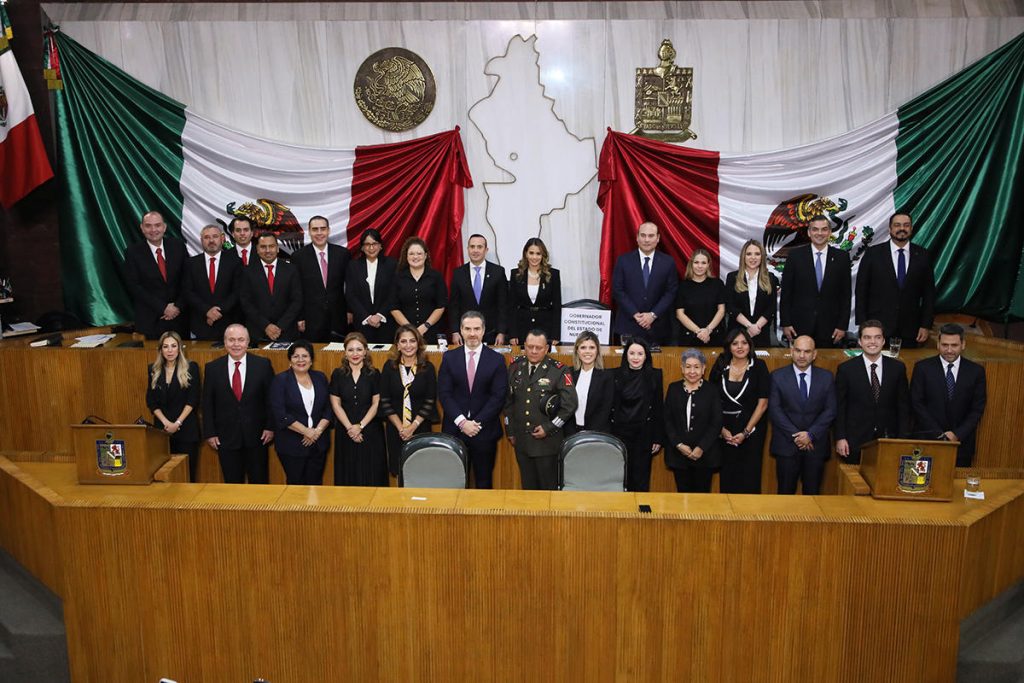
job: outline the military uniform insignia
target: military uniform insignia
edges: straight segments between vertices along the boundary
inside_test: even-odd
[[[549,378],[543,377],[538,380],[538,384],[540,387],[545,389],[550,388],[551,382]]]
[[[921,449],[916,448],[911,455],[900,456],[898,479],[898,489],[905,493],[925,493],[929,490],[932,471],[932,457],[923,455]]]
[[[96,441],[97,467],[104,475],[117,476],[124,474],[127,469],[127,462],[125,450],[125,442],[121,440],[114,440],[111,433],[106,433],[106,439]]]

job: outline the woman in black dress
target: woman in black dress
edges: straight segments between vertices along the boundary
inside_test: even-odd
[[[613,371],[604,369],[599,338],[591,331],[580,332],[574,345],[572,377],[577,391],[578,405],[574,418],[566,423],[564,430],[566,436],[585,430],[611,433],[611,418],[613,386]]]
[[[437,381],[435,367],[426,359],[426,344],[418,330],[410,325],[403,325],[398,328],[389,360],[385,363],[381,372],[380,411],[386,420],[385,429],[389,468],[393,476],[399,476],[400,458],[403,444],[416,434],[430,432],[432,424],[437,420],[436,402],[437,398]]]
[[[161,335],[158,342],[158,357],[149,368],[149,380],[146,393],[146,402],[154,417],[154,423],[162,427],[169,436],[170,453],[175,454],[188,454],[190,482],[198,482],[200,433],[197,411],[201,396],[199,371],[197,363],[188,361],[185,355],[181,338],[177,332],[169,331]]]
[[[362,333],[370,343],[379,344],[391,343],[396,325],[390,314],[389,304],[397,265],[397,260],[384,255],[381,233],[376,228],[367,228],[361,236],[361,250],[364,257],[352,260],[347,267],[345,292],[346,302],[353,317],[353,329]]]
[[[628,456],[627,467],[627,490],[632,491],[649,491],[652,459],[664,442],[663,419],[663,388],[662,371],[653,367],[649,348],[646,340],[634,339],[624,347],[622,364],[614,373],[614,385],[611,416],[612,433],[626,444]]]
[[[329,391],[333,412],[340,427],[336,430],[334,480],[336,486],[389,486],[384,438],[377,414],[379,403],[379,375],[373,367],[366,340],[361,333],[351,332],[344,338],[345,354],[340,365],[332,374]]]
[[[775,324],[777,305],[778,280],[767,268],[763,245],[758,240],[748,240],[741,249],[741,270],[728,273],[725,285],[725,294],[730,322],[730,329],[743,328],[754,345],[759,348],[768,348],[771,344],[771,334]]]
[[[680,340],[680,344],[686,346],[716,346],[720,344],[724,330],[725,304],[724,286],[721,281],[710,273],[711,261],[710,254],[704,249],[697,249],[691,257],[686,269],[684,278],[679,284],[675,305],[676,318],[682,327]]]
[[[446,285],[440,273],[430,267],[430,259],[426,243],[418,237],[409,237],[402,246],[397,268],[390,306],[392,319],[399,325],[411,325],[417,329],[424,338],[443,336],[446,331],[437,325],[444,315],[448,297]]]
[[[762,419],[767,411],[771,380],[768,368],[764,361],[755,357],[755,348],[748,333],[739,327],[727,333],[722,355],[716,360],[709,377],[709,382],[718,388],[722,407],[721,450],[720,493],[761,493],[761,472],[767,421]]]
[[[688,349],[682,353],[682,379],[670,384],[665,400],[666,466],[673,471],[678,492],[710,492],[713,472],[720,464],[719,438],[722,417],[721,406],[718,389],[712,384],[704,381],[706,362],[704,354],[697,349]]]
[[[557,344],[560,334],[562,297],[559,270],[550,267],[548,250],[540,238],[530,238],[526,242],[517,268],[513,269],[509,281],[509,303],[513,310],[511,344],[518,345],[525,342],[527,333],[533,329],[543,330],[551,344]]]

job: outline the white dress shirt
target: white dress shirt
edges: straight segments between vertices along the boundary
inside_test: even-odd
[[[575,415],[575,420],[578,427],[583,430],[585,422],[585,417],[589,393],[589,388],[592,380],[593,368],[589,369],[581,369],[578,379],[576,381],[576,390],[578,398],[578,406]]]
[[[892,265],[893,263],[893,272],[898,274],[898,257],[899,259],[898,250],[902,247],[898,247],[890,238],[889,244],[890,246]],[[906,245],[902,248],[904,253],[905,265],[906,268],[909,272],[910,258],[910,242],[908,241]]]

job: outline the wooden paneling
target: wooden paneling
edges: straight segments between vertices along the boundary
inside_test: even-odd
[[[54,506],[62,500],[54,491],[27,472],[17,463],[0,454],[0,545],[40,581],[58,596],[64,596],[54,519]],[[73,473],[73,465],[67,464],[64,468]]]
[[[92,413],[112,422],[131,422],[141,416],[149,417],[144,398],[147,366],[157,355],[151,341],[146,348],[106,348],[87,350],[64,348],[30,349],[20,340],[0,343],[0,449],[71,452],[69,425]],[[1019,345],[1005,343],[982,345],[970,340],[969,355],[987,366],[989,394],[988,406],[979,431],[976,464],[982,468],[1024,468],[1024,453],[1017,446],[1024,438],[1024,423],[1016,415],[1020,389],[1024,384],[1024,356]],[[498,488],[519,488],[519,479],[514,453],[506,440],[500,442],[494,482]],[[221,482],[216,453],[204,444],[200,454],[200,482]],[[679,349],[668,349],[655,357],[655,364],[664,370],[666,385],[680,377]],[[675,491],[672,473],[665,468],[663,454],[656,455],[652,470],[652,491]],[[224,353],[202,343],[192,343],[187,350],[189,357],[202,365]],[[763,492],[775,493],[775,462],[767,453],[767,439],[763,470]],[[338,364],[340,353],[318,352],[315,367],[329,375]],[[846,357],[839,351],[827,350],[819,353],[818,365],[833,370]],[[767,363],[772,370],[790,362],[787,350],[774,348]],[[826,472],[825,492],[837,492],[838,477],[833,458]],[[287,367],[285,352],[255,352],[270,358],[278,372]],[[284,483],[284,474],[272,449],[271,454],[271,483]],[[904,351],[902,358],[911,368],[914,360],[934,354],[931,350]],[[622,357],[614,353],[605,353],[606,367],[618,366]],[[333,457],[329,457],[325,481],[333,482]],[[385,354],[374,354],[377,367],[384,361]],[[440,354],[430,355],[435,365],[440,364]],[[558,355],[561,360],[569,362],[569,355]]]

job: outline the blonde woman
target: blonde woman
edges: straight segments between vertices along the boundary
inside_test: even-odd
[[[167,331],[159,337],[157,358],[149,367],[149,379],[146,395],[146,402],[154,417],[154,422],[170,436],[170,452],[176,454],[188,454],[190,481],[197,482],[199,458],[198,444],[200,437],[199,423],[196,411],[201,397],[199,369],[197,363],[188,361],[185,355],[181,338],[177,332]]]
[[[340,365],[332,374],[329,390],[331,406],[339,427],[335,433],[335,451],[334,482],[336,486],[388,486],[388,478],[384,436],[377,415],[380,397],[379,388],[379,373],[374,369],[366,338],[361,333],[351,332],[344,339],[345,353]]]
[[[560,333],[561,309],[562,304],[560,274],[558,270],[550,266],[548,249],[540,238],[530,238],[526,242],[517,268],[513,269],[510,277],[508,303],[513,308],[512,345],[524,344],[528,331],[535,329],[543,330],[551,343],[557,344]]]
[[[768,271],[763,244],[756,240],[748,240],[743,246],[740,252],[741,268],[727,275],[725,287],[726,299],[730,322],[730,329],[744,329],[756,348],[768,348],[771,343],[771,332],[774,326],[777,307],[777,295],[779,284],[775,276]]]
[[[611,433],[611,419],[613,384],[613,373],[604,369],[600,343],[597,335],[590,331],[580,332],[574,345],[572,378],[576,386],[579,403],[573,420],[566,423],[565,432],[567,436],[582,430],[590,430]]]

